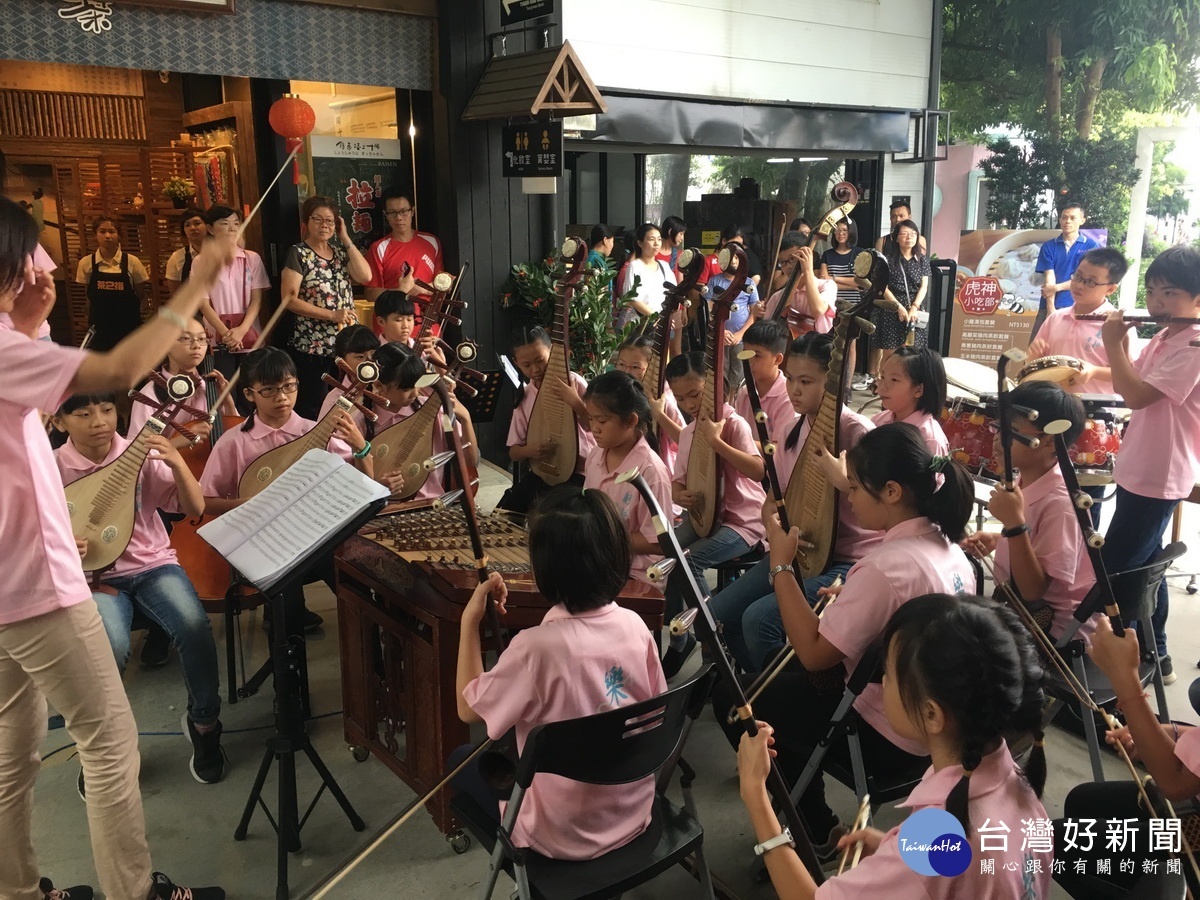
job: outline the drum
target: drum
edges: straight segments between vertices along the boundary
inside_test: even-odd
[[[1118,422],[1089,417],[1083,431],[1070,450],[1069,454],[1081,485],[1100,485],[1112,483],[1115,457],[1121,446],[1121,435]]]
[[[989,428],[991,418],[985,405],[962,397],[947,402],[941,413],[941,425],[946,435],[951,458],[967,467],[973,473],[992,471],[993,445],[994,437]]]
[[[1078,382],[1084,367],[1082,362],[1076,358],[1064,355],[1052,355],[1030,361],[1021,369],[1018,378],[1018,383],[1029,381],[1050,381],[1058,384],[1066,390],[1073,388]]]
[[[962,398],[977,400],[981,394],[988,392],[994,393],[997,388],[997,376],[995,370],[969,360],[948,357],[943,359],[947,382],[947,395],[949,399]]]

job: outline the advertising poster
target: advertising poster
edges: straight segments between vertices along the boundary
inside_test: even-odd
[[[950,341],[950,356],[968,360],[992,367],[1000,354],[1011,348],[1025,349],[1029,343],[1039,307],[1044,278],[1035,268],[1042,245],[1060,234],[1059,229],[1030,229],[1026,230],[976,230],[963,232],[960,241]],[[1082,233],[1104,246],[1107,240],[1107,231],[1083,229]]]
[[[336,199],[340,215],[345,219],[351,239],[364,252],[374,238],[386,232],[388,227],[384,221],[382,194],[387,187],[402,183],[404,174],[400,156],[401,140],[332,136],[314,136],[310,139],[315,193]]]

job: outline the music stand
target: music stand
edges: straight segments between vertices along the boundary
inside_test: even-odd
[[[386,498],[372,502],[352,520],[311,551],[287,577],[268,589],[259,588],[272,606],[273,614],[271,662],[275,688],[275,734],[267,740],[264,756],[234,835],[235,840],[245,840],[255,806],[260,805],[277,833],[277,900],[289,900],[287,853],[301,850],[300,832],[323,792],[328,789],[341,807],[355,831],[363,831],[365,825],[312,745],[307,734],[297,684],[297,652],[303,650],[303,637],[299,635],[300,647],[296,647],[288,635],[285,596],[292,589],[303,590],[305,576],[318,561],[354,534],[386,505]],[[298,811],[295,758],[297,751],[305,754],[323,781],[302,818]],[[276,758],[279,762],[277,819],[272,817],[262,797],[262,791],[272,763]]]
[[[503,384],[501,369],[482,373],[488,377],[483,381],[463,375],[461,379],[478,392],[475,396],[470,396],[466,392],[456,393],[459,400],[468,411],[474,424],[489,423],[494,420],[500,390]]]

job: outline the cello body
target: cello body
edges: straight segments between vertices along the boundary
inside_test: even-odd
[[[561,283],[550,331],[551,345],[549,362],[530,415],[526,441],[529,446],[549,441],[555,450],[549,458],[530,460],[531,470],[551,486],[565,482],[575,471],[579,455],[578,427],[574,411],[566,402],[555,379],[561,379],[570,386],[568,317],[571,300],[576,286],[583,277],[587,250],[583,242],[568,238],[562,248],[562,255],[572,268]]]

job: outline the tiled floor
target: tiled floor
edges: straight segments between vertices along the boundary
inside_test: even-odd
[[[232,836],[272,726],[270,689],[224,710],[225,747],[232,762],[226,780],[215,786],[198,785],[187,772],[188,746],[179,732],[179,718],[185,699],[176,658],[163,669],[143,672],[133,661],[125,680],[141,730],[142,786],[155,865],[186,884],[221,883],[235,900],[264,900],[275,896],[275,838],[261,810],[256,811],[247,841],[235,842]],[[303,833],[303,849],[291,859],[292,897],[305,896],[321,879],[371,840],[414,796],[379,761],[354,762],[343,741],[335,601],[325,588],[310,592],[310,606],[326,618],[326,627],[309,642],[314,720],[308,725],[314,744],[367,824],[366,832],[354,833],[330,796],[321,797]],[[452,852],[425,813],[419,813],[343,882],[333,896],[341,898],[456,898],[473,896],[487,865],[478,847],[459,857]],[[753,839],[737,793],[734,755],[712,718],[704,717],[694,730],[685,756],[699,774],[695,789],[712,867],[742,898],[773,897],[770,887],[752,885],[749,878]],[[94,880],[84,807],[74,790],[78,768],[67,733],[56,729],[44,741],[45,760],[36,795],[35,838],[42,870],[60,884]],[[1174,717],[1197,721],[1187,699],[1187,687],[1198,673],[1191,667],[1200,656],[1200,602],[1182,590],[1187,579],[1172,579],[1171,645],[1179,680],[1167,690]],[[1090,777],[1083,741],[1053,729],[1048,739],[1050,777],[1045,799],[1050,814],[1058,814],[1068,789]],[[626,896],[645,899],[695,896],[694,883],[678,870]],[[264,658],[264,635],[254,614],[243,625],[250,660]],[[505,475],[485,466],[481,472],[484,506],[493,504],[503,489]],[[855,803],[849,790],[832,786],[828,796],[845,819],[853,818]],[[302,759],[298,764],[302,809],[316,785],[311,767]],[[1200,510],[1188,508],[1183,539],[1200,545]],[[877,822],[885,828],[899,820],[895,810],[884,810]],[[267,782],[267,802],[274,809],[275,769]],[[1122,776],[1116,758],[1106,758],[1106,768],[1115,779]],[[1200,553],[1191,553],[1182,568],[1200,568]],[[214,624],[219,647],[224,639],[218,619]],[[683,675],[699,664],[697,653]]]

